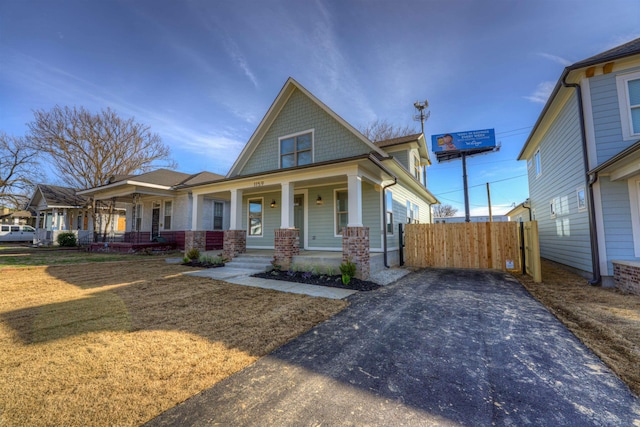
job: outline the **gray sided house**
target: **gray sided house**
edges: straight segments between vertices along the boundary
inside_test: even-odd
[[[640,38],[569,66],[563,72],[524,146],[518,159],[527,161],[531,212],[539,227],[541,256],[566,265],[591,275],[592,283],[611,283],[617,269],[616,265],[640,265]]]
[[[79,241],[89,240],[93,232],[93,222],[90,208],[85,197],[76,195],[76,190],[72,188],[50,185],[38,184],[26,208],[35,213],[35,222],[36,234],[33,243],[49,245],[55,243],[58,234],[71,231],[75,233]]]
[[[294,80],[289,78],[226,176],[197,175],[180,179],[180,173],[173,172],[175,178],[157,186],[157,179],[145,184],[140,176],[117,180],[105,186],[80,192],[88,197],[113,198],[128,202],[132,224],[126,226],[153,236],[155,230],[162,236],[168,223],[162,217],[171,211],[171,231],[184,231],[184,248],[206,249],[207,233],[212,230],[224,230],[223,251],[232,259],[248,249],[263,250],[285,267],[291,265],[293,258],[314,251],[334,252],[357,263],[360,278],[370,275],[370,254],[384,255],[387,265],[398,264],[398,224],[410,222],[431,222],[430,205],[438,201],[426,188],[426,168],[430,163],[424,136],[419,134],[373,143]]]

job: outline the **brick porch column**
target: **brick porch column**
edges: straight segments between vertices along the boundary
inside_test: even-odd
[[[206,250],[206,231],[202,230],[194,231],[185,231],[185,254],[191,250],[191,249],[195,248],[202,252]]]
[[[291,228],[280,228],[274,230],[274,257],[277,263],[282,266],[282,269],[290,269],[293,256],[299,255],[299,229]]]
[[[226,258],[232,259],[238,255],[246,252],[246,230],[225,230],[223,240],[223,253]]]
[[[347,259],[356,264],[356,278],[363,280],[369,279],[370,273],[370,250],[369,227],[348,227],[343,227],[343,235],[342,239],[343,255],[342,259],[344,263]]]

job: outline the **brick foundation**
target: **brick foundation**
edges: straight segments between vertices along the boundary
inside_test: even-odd
[[[224,230],[223,249],[223,253],[226,258],[231,259],[235,257],[239,254],[246,252],[246,230]]]
[[[202,252],[206,250],[206,231],[186,231],[184,236],[185,240],[184,246],[185,254],[191,250],[195,248]]]
[[[370,275],[370,250],[369,227],[344,227],[342,240],[343,254],[343,262],[349,260],[356,264],[356,278],[363,280],[369,279]]]
[[[276,261],[281,267],[283,269],[290,269],[293,257],[300,254],[299,245],[300,241],[299,234],[299,229],[281,229],[274,229],[274,257]]]
[[[614,282],[616,287],[622,291],[640,296],[640,263],[635,262],[613,261],[614,273]]]

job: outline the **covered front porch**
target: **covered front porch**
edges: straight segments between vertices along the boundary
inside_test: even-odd
[[[383,185],[394,182],[394,177],[380,163],[369,157],[360,157],[334,164],[316,165],[309,167],[280,170],[265,174],[228,179],[192,188],[192,230],[185,235],[185,249],[196,248],[201,249],[205,211],[202,207],[206,198],[225,200],[229,207],[229,227],[224,232],[223,252],[231,260],[251,250],[259,250],[270,254],[269,258],[286,270],[307,263],[332,265],[337,272],[340,264],[348,259],[357,265],[356,278],[367,279],[370,273],[372,250],[382,258],[384,249],[382,239],[383,228],[382,203]]]

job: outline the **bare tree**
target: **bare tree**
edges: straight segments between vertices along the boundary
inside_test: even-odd
[[[387,122],[389,121],[376,119],[376,120],[365,126],[360,129],[360,132],[372,142],[376,142],[417,133],[414,129],[409,126],[395,126]]]
[[[10,136],[3,132],[0,132],[0,205],[16,208],[24,208],[29,199],[30,194],[33,190],[37,181],[42,175],[38,168],[37,155],[37,151],[30,147],[24,138],[18,137]]]
[[[34,111],[34,121],[28,124],[30,132],[29,139],[33,147],[47,156],[59,178],[70,187],[83,189],[105,185],[113,175],[125,175],[143,172],[159,166],[174,168],[175,164],[170,158],[170,148],[162,143],[159,135],[151,132],[148,126],[136,122],[133,118],[123,119],[108,107],[95,115],[82,107],[77,108],[55,106],[51,111],[38,110]],[[109,224],[104,225],[105,234]],[[94,210],[94,225],[97,215]],[[111,212],[114,206],[107,206]]]
[[[439,218],[453,217],[458,211],[458,209],[453,207],[450,205],[442,205],[438,204],[433,206],[433,213],[434,217]]]

